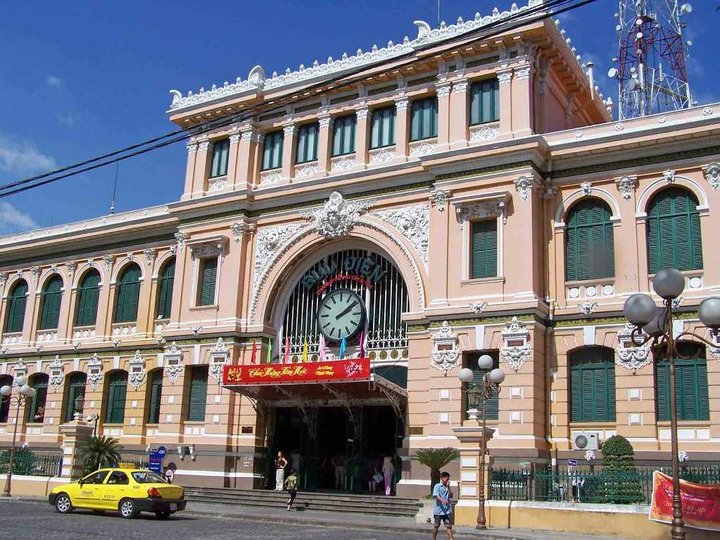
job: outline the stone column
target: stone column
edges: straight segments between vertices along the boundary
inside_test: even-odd
[[[450,138],[451,112],[451,100],[450,95],[451,87],[451,83],[447,81],[439,81],[436,85],[436,91],[438,107],[438,129],[437,142],[439,150],[448,149]]]
[[[294,166],[296,157],[295,138],[296,127],[294,123],[289,123],[284,126],[283,131],[284,136],[283,145],[282,172],[282,177],[290,180],[294,177]]]
[[[453,82],[452,91],[450,98],[449,142],[451,148],[462,148],[467,146],[468,140],[468,129],[469,123],[467,93],[468,83],[467,79],[459,79]]]
[[[74,479],[82,477],[84,470],[84,463],[78,458],[78,447],[80,443],[92,435],[93,430],[93,426],[82,421],[73,420],[60,426],[60,432],[62,436],[63,457],[61,477],[65,478]]]
[[[355,140],[356,150],[356,161],[364,167],[368,162],[369,137],[370,125],[370,113],[367,105],[363,104],[356,109],[356,136]]]
[[[497,75],[499,83],[499,118],[500,122],[499,125],[500,135],[510,134],[513,130],[513,110],[512,87],[511,83],[513,74],[510,69],[503,71],[498,71]]]
[[[406,159],[409,153],[409,110],[408,112],[409,101],[407,97],[402,96],[395,99],[397,113],[396,117],[395,134],[396,152],[397,156],[402,158],[403,162]]]
[[[326,174],[330,171],[331,167],[330,161],[332,145],[332,135],[333,119],[326,111],[319,116],[319,128],[318,157],[317,164],[319,172]]]

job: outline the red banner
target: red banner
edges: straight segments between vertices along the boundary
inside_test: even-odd
[[[682,504],[682,515],[686,526],[703,530],[720,531],[720,485],[706,485],[693,483],[680,479],[680,492]],[[653,490],[649,518],[651,520],[667,524],[671,524],[673,516],[672,505],[673,486],[671,477],[656,470],[653,476]]]
[[[316,382],[355,380],[369,380],[370,374],[370,358],[357,358],[344,360],[291,364],[237,365],[226,365],[223,369],[223,385],[240,385]]]

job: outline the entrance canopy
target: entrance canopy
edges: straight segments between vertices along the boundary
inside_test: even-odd
[[[398,415],[404,406],[407,395],[406,390],[377,374],[372,372],[369,358],[356,358],[344,360],[290,364],[234,365],[223,367],[223,386],[269,406],[280,407],[301,405],[306,407],[339,406],[392,405]]]

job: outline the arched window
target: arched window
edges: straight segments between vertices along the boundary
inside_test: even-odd
[[[570,353],[569,357],[570,369],[570,394],[571,422],[611,422],[616,420],[616,407],[614,357],[614,350],[606,347],[584,347]]]
[[[139,267],[135,264],[132,264],[123,269],[117,282],[116,302],[114,316],[114,322],[118,323],[135,321],[137,318],[137,313],[140,289],[140,280],[141,272]]]
[[[5,324],[5,332],[22,332],[23,328],[27,300],[28,286],[24,280],[19,280],[13,287],[7,299],[7,314]]]
[[[75,326],[94,326],[96,322],[99,295],[100,275],[97,270],[92,269],[84,274],[79,283],[77,291],[77,304],[75,318]]]
[[[124,420],[124,416],[127,388],[127,381],[128,375],[126,371],[117,371],[110,373],[107,377],[108,386],[107,389],[105,407],[105,423],[110,424],[122,424]]]
[[[65,398],[63,407],[64,413],[63,418],[65,423],[71,421],[76,410],[76,400],[79,398],[84,398],[86,382],[87,377],[85,373],[76,372],[66,376],[66,387]]]
[[[161,319],[165,319],[170,318],[172,303],[173,288],[174,282],[175,262],[175,258],[172,258],[164,265],[160,272],[158,282],[158,293],[156,318]]]
[[[679,270],[695,270],[703,268],[700,219],[697,207],[698,201],[693,193],[683,188],[673,187],[660,192],[652,198],[648,206],[647,219],[647,244],[649,273],[653,274],[664,268],[675,268]]]
[[[26,410],[26,422],[31,423],[43,423],[46,403],[49,375],[42,373],[37,373],[29,376],[29,385],[35,389],[36,393],[34,398],[27,401]]]
[[[60,276],[55,275],[46,282],[41,294],[41,311],[38,329],[41,330],[52,329],[56,329],[58,326],[62,296],[63,280]]]
[[[705,354],[706,350],[705,346],[690,342],[678,342],[678,349],[681,356],[675,358],[676,381],[675,382],[678,420],[684,420],[705,421],[709,420],[709,403],[707,365]],[[656,397],[657,421],[670,421],[670,391],[669,362],[665,359],[661,359],[656,366]]]
[[[613,277],[615,272],[614,267],[614,250],[613,227],[611,221],[611,211],[607,204],[599,199],[591,198],[582,201],[573,206],[568,213],[565,241],[566,253],[566,281],[574,281]]]
[[[0,423],[6,423],[8,422],[10,406],[10,399],[5,398],[5,399],[0,400]],[[12,385],[13,381],[13,377],[8,375],[0,376],[0,387],[8,385],[8,386]]]
[[[160,422],[160,408],[162,393],[163,369],[159,368],[149,372],[148,377],[148,403],[147,408],[148,414],[146,423],[155,424]]]

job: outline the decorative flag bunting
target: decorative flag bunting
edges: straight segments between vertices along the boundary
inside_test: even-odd
[[[341,341],[339,353],[340,359],[343,359],[345,355],[346,347],[346,339],[344,336]]]
[[[291,363],[290,350],[290,343],[289,336],[285,336],[285,349],[284,354],[283,363]]]
[[[251,355],[251,363],[254,364],[256,363],[257,347],[257,341],[253,341],[253,343]]]
[[[321,334],[320,337],[319,358],[319,362],[324,362],[326,359],[326,348],[325,339],[323,334]]]
[[[270,364],[271,362],[272,364],[272,347],[273,349],[272,342],[272,338],[268,338],[268,345],[266,363]]]
[[[305,338],[304,341],[303,345],[302,360],[303,364],[308,362],[308,345],[307,338]]]

